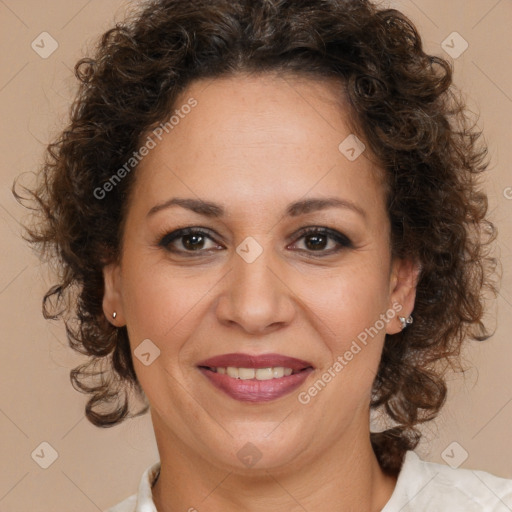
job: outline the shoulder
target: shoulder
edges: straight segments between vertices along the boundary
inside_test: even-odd
[[[416,453],[408,451],[400,472],[395,490],[390,500],[382,512],[418,512],[432,510],[439,512],[447,511],[482,512],[506,512],[512,510],[512,480],[502,478],[483,471],[464,469],[454,469],[445,465],[421,460]]]
[[[121,502],[103,512],[157,512],[152,497],[152,485],[160,470],[160,460],[146,469],[142,475],[138,488],[137,493],[130,496]]]

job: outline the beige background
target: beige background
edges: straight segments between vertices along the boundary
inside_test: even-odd
[[[2,121],[0,175],[0,308],[2,341],[0,347],[0,512],[42,511],[93,512],[107,508],[135,492],[143,470],[159,458],[148,414],[111,429],[98,429],[86,421],[83,410],[86,397],[74,391],[69,382],[69,370],[82,360],[67,347],[62,326],[42,319],[40,299],[49,282],[39,262],[20,237],[20,224],[27,212],[14,201],[10,191],[13,179],[21,173],[34,171],[40,163],[45,145],[64,124],[74,85],[71,68],[115,18],[120,19],[126,7],[137,2],[114,0],[0,0],[1,39],[0,100]],[[449,403],[437,422],[429,426],[419,452],[426,459],[443,463],[441,454],[453,441],[459,442],[452,455],[460,457],[466,449],[468,457],[461,467],[483,469],[512,479],[512,447],[510,440],[512,417],[512,342],[512,221],[512,151],[510,123],[512,112],[512,2],[508,0],[403,0],[392,3],[411,17],[417,25],[429,52],[446,56],[441,44],[455,30],[469,43],[468,50],[454,61],[457,83],[462,86],[473,110],[480,113],[480,125],[484,128],[492,156],[492,167],[487,185],[491,200],[492,217],[500,229],[499,242],[504,274],[501,292],[494,306],[497,335],[481,346],[471,345],[466,355],[474,369],[451,379]],[[40,467],[30,456],[42,442],[50,443],[59,456],[47,470]],[[58,49],[46,59],[41,58],[30,45],[45,30],[58,42]]]

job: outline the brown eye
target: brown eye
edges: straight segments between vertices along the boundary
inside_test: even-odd
[[[205,237],[200,234],[193,234],[189,235],[185,235],[181,237],[182,242],[181,242],[184,247],[188,250],[195,250],[203,248],[205,241]]]
[[[167,234],[160,240],[159,245],[172,252],[183,252],[181,253],[203,252],[215,248],[220,247],[216,244],[212,247],[204,249],[208,240],[214,242],[213,238],[205,231],[192,228],[184,228]]]
[[[326,245],[328,244],[329,238],[328,236],[321,234],[315,234],[311,235],[304,236],[306,246],[310,249],[313,250],[325,249]]]
[[[352,242],[344,235],[337,231],[326,228],[315,227],[313,228],[305,228],[300,232],[298,237],[292,247],[302,252],[315,253],[315,257],[327,256],[338,252],[345,248],[349,248],[353,247]],[[200,254],[208,251],[222,249],[223,247],[217,244],[209,232],[203,229],[193,228],[183,228],[164,235],[158,244],[170,252],[191,255],[194,253]],[[298,241],[304,239],[304,249],[295,247],[298,245]],[[207,246],[208,241],[214,242],[211,247]]]
[[[352,242],[343,234],[337,231],[326,228],[316,227],[314,228],[304,228],[299,234],[298,240],[304,239],[305,251],[308,252],[315,252],[322,253],[318,256],[329,255],[338,252],[344,248],[349,248],[353,247]],[[330,248],[326,249],[329,245],[329,242],[333,242]],[[296,241],[294,245],[298,245]]]

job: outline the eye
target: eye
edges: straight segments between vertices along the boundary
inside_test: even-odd
[[[187,254],[187,256],[194,256],[194,251],[198,255],[207,251],[218,250],[224,248],[217,244],[208,230],[190,227],[176,230],[163,236],[158,244],[170,252]],[[319,253],[316,257],[320,257],[336,253],[340,251],[344,248],[351,248],[353,245],[349,238],[337,231],[328,228],[316,227],[306,227],[301,230],[292,237],[296,240],[291,247],[298,245],[298,241],[304,239],[305,249],[297,249],[304,252]],[[210,248],[206,247],[208,241],[214,242]],[[329,245],[331,241],[331,249],[325,250]]]
[[[159,245],[172,252],[182,253],[203,252],[206,250],[210,250],[213,248],[207,249],[204,248],[205,244],[208,240],[214,241],[208,231],[195,228],[182,228],[167,234],[161,238]],[[220,246],[216,245],[213,249],[217,250]]]
[[[317,256],[323,256],[333,254],[338,252],[344,248],[351,248],[353,245],[350,239],[338,231],[327,228],[317,227],[308,227],[302,229],[298,234],[299,236],[298,240],[304,239],[304,244],[307,249],[299,249],[309,252],[313,252],[322,253]],[[333,242],[330,249],[326,250],[329,245],[329,241]],[[297,241],[293,244],[296,245]]]

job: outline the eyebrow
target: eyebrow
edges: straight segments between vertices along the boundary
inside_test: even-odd
[[[325,198],[313,198],[297,201],[289,204],[286,209],[285,216],[295,217],[309,213],[335,207],[347,209],[354,211],[366,219],[367,215],[365,211],[359,206],[348,200],[335,197],[327,197]],[[173,198],[154,206],[148,212],[147,217],[151,216],[162,210],[177,206],[187,209],[201,215],[211,218],[222,218],[225,214],[225,209],[222,205],[212,202],[199,199],[187,198]]]

